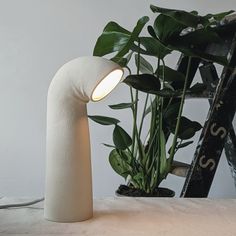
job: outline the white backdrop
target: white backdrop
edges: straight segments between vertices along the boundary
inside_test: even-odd
[[[236,8],[236,0],[220,1],[204,0],[177,0],[173,1],[169,0],[154,1],[146,0],[101,0],[97,1],[85,0],[0,0],[0,111],[0,196],[41,196],[44,192],[45,158],[46,110],[46,101],[47,89],[52,78],[57,69],[67,61],[79,56],[91,55],[97,38],[108,21],[113,20],[130,29],[135,25],[138,18],[144,15],[153,16],[148,6],[151,3],[165,7],[180,8],[191,10],[195,9],[202,13],[223,11]],[[102,127],[90,121],[94,191],[94,197],[113,196],[114,191],[123,180],[113,172],[108,162],[109,149],[103,147],[100,143],[111,143],[112,129],[108,127]],[[115,103],[128,101],[129,94],[126,86],[120,85],[105,101],[95,104],[89,104],[88,108],[89,114],[95,114],[115,116],[122,120],[123,127],[128,128],[131,123],[130,116],[124,112],[114,112],[108,109],[106,105]],[[209,197],[236,197],[233,181],[224,156],[221,160]],[[202,122],[205,118],[209,103],[202,100],[196,101],[187,101],[184,112],[190,117]],[[175,190],[178,195],[185,179],[171,176],[162,184]],[[195,146],[193,145],[177,155],[177,159],[191,162]],[[174,66],[177,58],[173,58],[168,61]]]

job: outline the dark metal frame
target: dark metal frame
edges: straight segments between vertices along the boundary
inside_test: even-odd
[[[220,44],[202,45],[202,50],[213,54],[216,50],[218,54],[228,57],[229,62],[229,66],[224,68],[220,80],[214,66],[212,63],[201,61],[200,59],[194,58],[192,61],[190,73],[188,80],[190,85],[191,84],[198,68],[200,69],[200,73],[204,84],[206,84],[208,92],[213,94],[213,100],[209,99],[210,107],[206,121],[203,127],[193,160],[186,177],[186,180],[181,193],[181,197],[207,197],[224,147],[229,164],[236,168],[236,138],[232,123],[236,109],[236,25],[236,21],[227,23],[218,27],[218,32],[224,39],[224,43]],[[181,57],[178,67],[178,71],[186,74],[188,57]],[[175,87],[179,87],[181,85],[176,84]],[[203,66],[199,66],[202,62]]]

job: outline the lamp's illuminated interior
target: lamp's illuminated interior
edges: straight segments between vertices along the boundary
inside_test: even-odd
[[[103,80],[102,79],[98,85],[97,85],[92,94],[92,101],[98,101],[100,100],[109,94],[117,85],[120,81],[123,75],[123,71],[120,69],[116,69],[108,74]]]

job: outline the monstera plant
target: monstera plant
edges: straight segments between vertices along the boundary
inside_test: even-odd
[[[203,52],[201,45],[211,43],[220,43],[222,39],[216,29],[220,21],[227,15],[232,13],[232,11],[201,16],[195,11],[188,12],[183,10],[167,9],[151,5],[151,11],[157,15],[155,21],[147,26],[149,19],[148,15],[140,18],[132,31],[126,29],[115,22],[108,22],[96,43],[93,55],[98,56],[110,55],[111,60],[126,68],[129,74],[123,81],[130,88],[130,101],[108,106],[115,110],[125,109],[133,115],[133,127],[130,134],[122,128],[121,122],[116,118],[94,115],[89,118],[102,125],[110,125],[114,127],[113,134],[113,144],[104,144],[112,149],[109,156],[109,161],[115,172],[125,178],[127,186],[121,185],[118,192],[128,195],[147,196],[154,196],[159,194],[159,185],[171,171],[175,155],[178,150],[187,146],[194,142],[190,139],[202,128],[198,122],[193,121],[182,115],[183,108],[186,95],[196,94],[204,89],[204,85],[198,83],[192,86],[189,80],[191,63],[194,58],[200,58],[204,60],[226,65],[228,61],[224,57]],[[179,51],[187,60],[187,67],[184,74],[166,65],[166,57],[174,51]],[[136,66],[133,72],[129,65],[133,59]],[[141,101],[140,92],[145,94],[144,101]],[[144,129],[144,122],[148,122],[148,128]],[[171,144],[167,147],[167,141]]]

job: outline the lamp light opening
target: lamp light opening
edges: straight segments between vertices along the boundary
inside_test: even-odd
[[[107,76],[103,78],[95,88],[92,94],[91,99],[92,101],[96,101],[95,102],[100,100],[107,96],[118,84],[120,82],[123,75],[123,70],[119,69],[115,69],[107,75]]]

